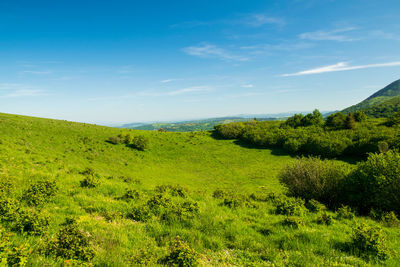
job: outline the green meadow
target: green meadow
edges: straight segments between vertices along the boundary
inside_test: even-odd
[[[400,262],[400,232],[397,223],[373,219],[369,216],[356,216],[344,208],[338,211],[325,210],[323,205],[305,208],[301,200],[294,199],[295,211],[288,211],[278,204],[286,201],[285,190],[278,177],[284,167],[297,159],[280,149],[255,148],[235,140],[223,140],[210,131],[184,133],[119,129],[86,124],[5,114],[0,114],[0,171],[1,221],[0,266],[164,266],[382,266],[398,266]],[[385,237],[385,257],[374,258],[352,249],[351,242],[357,225],[377,227]],[[112,144],[107,141],[109,137],[128,133],[149,139],[149,147],[142,152],[124,143]],[[332,159],[351,168],[355,164]],[[44,187],[36,186],[44,181],[50,182]]]

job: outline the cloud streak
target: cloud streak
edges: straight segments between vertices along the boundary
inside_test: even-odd
[[[396,62],[391,62],[375,64],[359,65],[353,66],[349,66],[348,63],[344,62],[340,62],[336,64],[316,68],[289,74],[284,74],[280,76],[286,77],[291,76],[296,76],[307,75],[324,73],[331,72],[344,71],[361,69],[372,68],[391,67],[396,66],[400,66],[400,61],[394,61]]]
[[[312,32],[308,32],[300,34],[299,37],[300,39],[304,39],[316,41],[332,41],[345,42],[354,41],[358,39],[352,38],[342,34],[343,33],[355,30],[357,28],[353,27],[347,27],[349,28],[335,29],[337,30],[327,31],[321,30]]]
[[[248,58],[240,55],[236,55],[229,52],[224,49],[218,47],[214,45],[208,44],[203,44],[205,45],[187,47],[183,49],[184,52],[189,55],[194,56],[205,58],[216,58],[227,61],[247,61],[250,59]]]

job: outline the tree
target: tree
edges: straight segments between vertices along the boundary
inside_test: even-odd
[[[354,117],[353,113],[350,112],[346,117],[345,123],[346,129],[350,129],[354,130],[356,126],[356,121]]]
[[[357,123],[358,122],[362,122],[366,121],[367,117],[365,113],[362,111],[359,110],[354,112],[354,117]]]
[[[331,114],[331,115],[327,117],[325,124],[326,126],[331,128],[334,129],[344,129],[346,125],[346,115],[340,112],[336,112],[338,113]]]

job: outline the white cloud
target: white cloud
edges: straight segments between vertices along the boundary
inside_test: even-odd
[[[168,83],[178,80],[176,79],[166,79],[159,82],[163,83]]]
[[[21,90],[16,90],[7,94],[3,95],[0,96],[0,98],[11,98],[26,97],[39,96],[46,95],[46,94],[43,90],[27,89],[19,89]]]
[[[212,88],[208,86],[193,86],[195,87],[190,87],[177,90],[168,92],[167,91],[166,95],[173,96],[185,94],[190,93],[196,93],[207,92],[212,90]]]
[[[198,46],[192,46],[184,48],[183,51],[188,54],[193,56],[204,57],[215,57],[223,60],[230,61],[246,61],[250,60],[248,58],[244,56],[231,54],[231,53],[225,50],[214,45],[206,44]]]
[[[308,70],[306,70],[290,74],[284,74],[281,76],[295,76],[306,75],[323,73],[330,72],[343,71],[361,69],[372,68],[387,67],[396,66],[400,66],[400,61],[394,61],[396,62],[391,62],[375,64],[360,65],[354,66],[349,66],[348,63],[344,62],[340,62],[336,64],[332,65],[325,66]]]
[[[255,86],[252,84],[244,84],[240,87],[245,88],[252,88]]]
[[[352,38],[348,36],[341,34],[343,33],[355,30],[357,28],[351,27],[347,27],[349,28],[335,29],[337,30],[327,31],[321,30],[313,32],[308,32],[300,34],[299,37],[301,39],[306,39],[316,41],[337,41],[341,42],[352,41],[358,40],[356,38]]]
[[[41,75],[46,74],[50,74],[53,72],[49,71],[23,71],[23,73],[34,74]]]
[[[253,27],[259,27],[268,24],[273,24],[281,26],[285,25],[285,21],[281,18],[271,17],[264,14],[253,14],[243,20],[244,24],[246,24]]]

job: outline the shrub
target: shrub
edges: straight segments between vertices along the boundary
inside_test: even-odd
[[[189,247],[189,245],[181,240],[179,236],[178,235],[171,243],[169,249],[169,254],[164,258],[163,262],[168,265],[184,267],[186,266],[190,267],[191,266],[197,266],[199,262],[199,260],[200,254],[193,249]]]
[[[20,203],[16,200],[11,198],[6,197],[2,197],[1,199],[0,197],[0,220],[3,221],[16,221],[19,216]]]
[[[312,157],[304,158],[297,159],[293,164],[286,166],[279,176],[280,181],[288,187],[288,194],[292,196],[303,198],[307,200],[315,199],[325,204],[329,207],[335,206],[340,202],[341,188],[341,181],[345,178],[349,171],[345,165],[330,161]]]
[[[23,245],[15,246],[11,247],[8,253],[7,258],[7,262],[8,266],[26,266],[28,260],[29,252],[29,246],[25,244],[21,244]]]
[[[304,200],[295,198],[287,197],[282,197],[275,200],[276,210],[277,215],[278,214],[287,215],[293,216],[291,215],[299,215],[299,216],[303,214],[305,210],[304,204]]]
[[[127,201],[134,200],[138,200],[140,198],[140,194],[139,191],[138,191],[134,189],[127,189],[125,193],[120,199],[126,200]]]
[[[91,175],[87,176],[80,182],[81,187],[84,187],[93,188],[99,185],[100,184],[100,180],[96,177]]]
[[[56,195],[57,190],[57,186],[55,181],[53,180],[44,180],[33,183],[32,183],[24,193],[24,197],[23,197],[28,204],[31,205],[35,206],[40,205],[48,201],[52,197]]]
[[[389,151],[384,154],[370,154],[367,160],[358,164],[357,168],[347,180],[347,195],[351,204],[359,208],[360,211],[367,214],[371,209],[380,210],[388,212],[393,211],[398,214],[400,214],[400,156],[399,152]]]
[[[234,122],[236,123],[232,123],[219,125],[214,126],[214,128],[219,135],[226,139],[238,139],[243,133],[245,129],[245,124],[242,122]]]
[[[333,223],[333,219],[332,215],[326,212],[322,212],[318,217],[316,221],[317,221],[318,225],[319,224],[331,225]]]
[[[282,225],[287,226],[288,226],[294,229],[298,229],[300,227],[304,225],[304,221],[301,218],[297,217],[289,216],[291,217],[287,217],[282,221]]]
[[[229,191],[222,189],[218,189],[213,192],[213,198],[222,199],[223,199],[231,195],[231,192],[227,192]]]
[[[306,207],[310,212],[317,212],[324,211],[326,209],[325,205],[324,205],[317,201],[313,199],[312,199],[308,201],[307,200]]]
[[[147,201],[147,205],[150,209],[155,210],[157,210],[161,208],[161,207],[166,208],[170,206],[171,204],[171,199],[162,194],[156,194]]]
[[[49,216],[41,211],[40,213],[34,209],[24,209],[20,211],[18,219],[15,222],[13,226],[13,230],[16,231],[23,233],[27,233],[33,235],[40,235],[44,233],[46,231],[49,224]]]
[[[376,227],[372,227],[365,224],[361,224],[353,229],[353,233],[351,237],[350,246],[351,251],[356,255],[363,258],[373,260],[384,260],[389,257],[389,251],[386,245],[386,238],[381,228]]]
[[[119,137],[113,136],[111,137],[109,137],[107,141],[110,143],[115,145],[121,142],[121,139]]]
[[[141,206],[136,205],[131,207],[130,208],[127,214],[127,218],[137,221],[147,222],[152,216],[151,210],[145,205],[141,205]]]
[[[244,205],[246,201],[245,197],[240,195],[230,195],[223,199],[222,205],[226,206],[230,208],[236,208],[244,206]]]
[[[55,240],[49,240],[46,250],[46,254],[49,255],[53,254],[53,255],[67,259],[73,259],[85,261],[90,261],[94,256],[94,250],[91,248],[90,243],[89,235],[78,228],[78,226],[74,220],[67,219],[66,223],[63,226],[58,232],[56,236]]]
[[[388,212],[383,215],[382,220],[386,226],[391,227],[396,227],[400,225],[400,221],[394,212]]]
[[[187,197],[187,189],[186,189],[179,185],[159,185],[158,187],[157,185],[154,191],[158,193],[164,193],[168,192],[171,196],[178,196],[183,198]]]
[[[340,219],[349,219],[351,220],[355,218],[355,215],[351,208],[348,206],[343,206],[336,210],[337,217],[335,218]]]
[[[143,151],[149,148],[149,139],[146,137],[142,135],[139,135],[134,137],[133,136],[131,146],[141,151]]]
[[[168,221],[179,221],[189,219],[191,219],[198,213],[199,209],[198,204],[197,202],[189,201],[184,201],[186,202],[173,204],[164,209],[162,214],[161,216],[161,220]]]

